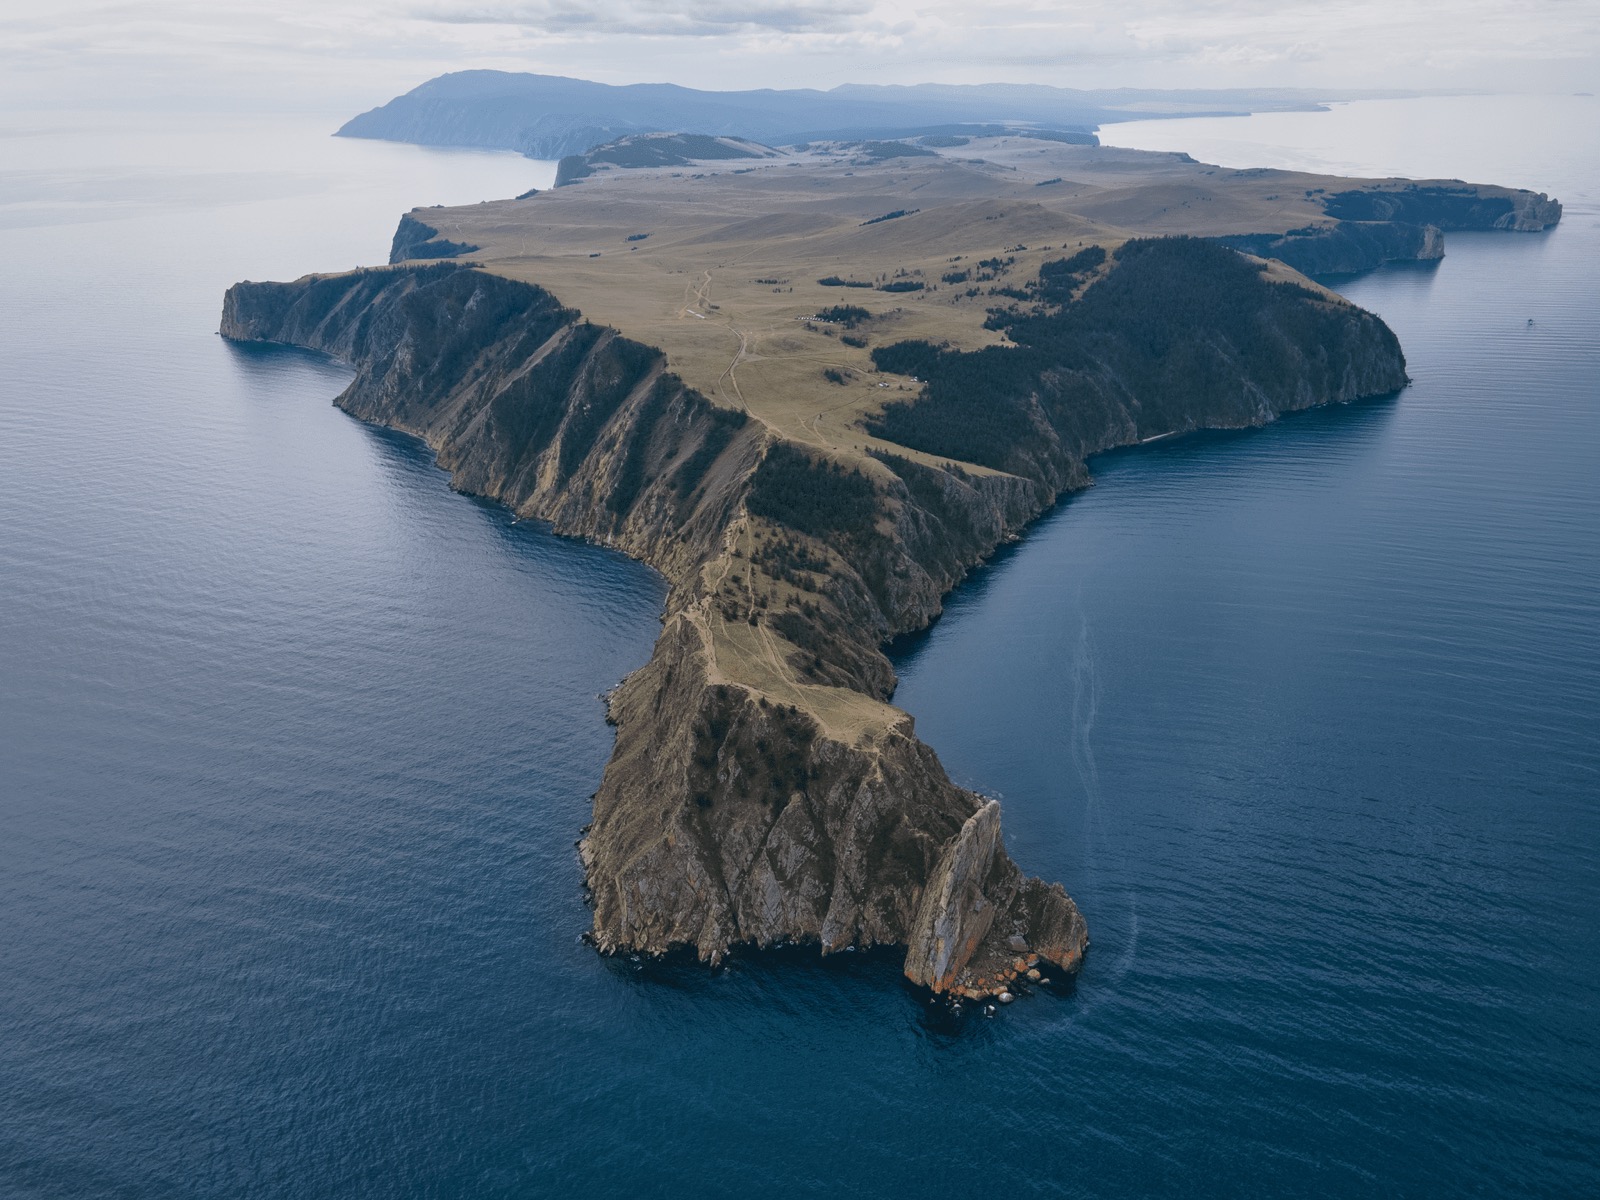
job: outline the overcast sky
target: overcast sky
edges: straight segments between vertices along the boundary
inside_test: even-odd
[[[192,103],[341,112],[369,108],[441,72],[472,67],[535,71],[615,82],[667,81],[708,88],[831,86],[842,82],[1019,81],[1071,86],[1181,86],[1467,87],[1503,90],[1600,90],[1600,0],[1086,0],[1080,3],[862,0],[237,0],[0,0],[0,102],[14,109],[117,102],[137,104]]]

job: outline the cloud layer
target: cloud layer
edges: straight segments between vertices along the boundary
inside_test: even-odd
[[[963,0],[443,0],[390,4],[361,0],[63,0],[29,10],[9,0],[0,11],[0,102],[55,105],[70,99],[215,97],[328,109],[375,103],[442,71],[474,67],[540,71],[620,82],[667,80],[700,87],[829,86],[842,82],[1032,82],[1071,86],[1194,86],[1449,87],[1591,90],[1600,74],[1600,0],[1290,0],[1013,0],[984,8]]]
[[[580,3],[573,0],[524,0],[514,3],[446,2],[414,9],[416,19],[447,24],[503,25],[549,35],[607,35],[629,37],[728,37],[760,32],[784,34],[848,32],[873,13],[871,0],[831,0],[821,3],[726,3],[703,0],[634,0],[628,3]]]

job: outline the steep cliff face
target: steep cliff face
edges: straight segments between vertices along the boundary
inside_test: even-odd
[[[719,681],[705,627],[688,614],[670,619],[652,663],[627,681],[612,700],[619,731],[615,755],[599,795],[583,854],[595,900],[595,934],[603,948],[635,947],[657,952],[690,943],[714,959],[738,943],[816,942],[828,951],[855,945],[906,943],[913,928],[925,882],[977,801],[949,783],[931,751],[914,738],[908,717],[848,740],[827,734],[812,714],[748,688]]]
[[[743,415],[714,407],[668,372],[659,352],[587,322],[544,290],[452,263],[309,277],[292,283],[240,283],[227,291],[221,330],[230,339],[284,342],[321,351],[354,365],[359,374],[335,403],[361,419],[403,430],[428,440],[460,490],[498,500],[522,515],[550,521],[558,532],[614,545],[676,577],[713,551],[738,496],[712,468],[723,461],[750,465],[759,453],[760,440]]]
[[[1037,304],[1004,320],[1015,345],[966,356],[923,345],[890,348],[930,382],[922,398],[886,410],[878,424],[907,450],[829,459],[685,388],[655,350],[587,321],[543,289],[449,262],[233,287],[224,302],[224,335],[310,346],[351,362],[357,377],[336,402],[352,414],[425,437],[462,490],[495,498],[566,533],[609,543],[660,568],[673,584],[653,660],[612,694],[609,712],[619,732],[581,849],[599,947],[660,952],[683,945],[714,961],[739,944],[905,945],[907,977],[937,991],[986,996],[1040,961],[1075,969],[1088,942],[1084,920],[1061,886],[1027,878],[1004,852],[997,805],[952,784],[905,714],[888,706],[895,678],[879,647],[886,637],[926,625],[960,577],[1069,488],[1087,482],[1086,454],[1165,431],[1263,422],[1286,410],[1393,390],[1405,381],[1400,351],[1382,322],[1326,295],[1270,282],[1259,266],[1215,245],[1128,244],[1111,263],[1041,277]]]
[[[1434,226],[1442,230],[1477,230],[1540,231],[1559,222],[1563,206],[1545,194],[1525,190],[1468,185],[1411,184],[1402,188],[1364,188],[1329,194],[1323,202],[1327,214],[1342,221],[1375,222],[1397,221]]]
[[[391,264],[414,260],[447,259],[474,252],[480,248],[470,243],[452,241],[439,235],[439,231],[406,213],[402,216],[391,245],[389,260]]]
[[[1399,188],[1387,184],[1327,194],[1322,199],[1324,212],[1337,220],[1332,224],[1315,224],[1283,232],[1220,236],[1214,240],[1256,256],[1276,258],[1308,276],[1362,273],[1393,261],[1431,261],[1445,256],[1445,231],[1464,230],[1539,232],[1560,222],[1563,206],[1543,193],[1478,185],[1438,185],[1410,184]]]
[[[1033,293],[1034,306],[990,317],[1016,344],[963,354],[920,342],[895,344],[873,353],[879,366],[927,380],[926,393],[913,404],[890,404],[870,426],[878,435],[930,454],[959,458],[1029,479],[1052,494],[1085,481],[1085,458],[1102,450],[1176,432],[1260,425],[1286,412],[1396,391],[1406,383],[1404,358],[1395,335],[1376,317],[1325,293],[1270,280],[1261,264],[1202,238],[1165,238],[1128,241],[1111,266],[1043,274]]]
[[[1223,244],[1260,257],[1275,258],[1308,275],[1354,274],[1370,270],[1392,261],[1432,261],[1444,256],[1444,238],[1441,230],[1435,225],[1417,225],[1401,221],[1341,221],[1333,225],[1313,226],[1290,231],[1282,235],[1266,234],[1233,235],[1215,239]]]

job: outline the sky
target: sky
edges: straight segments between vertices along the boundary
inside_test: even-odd
[[[989,5],[959,0],[390,0],[0,0],[0,105],[16,111],[99,106],[237,108],[350,114],[376,105],[445,71],[482,67],[568,75],[616,83],[665,81],[706,88],[833,86],[845,82],[1029,82],[1071,87],[1166,87],[1459,88],[1504,91],[1600,91],[1600,0],[1015,0]]]

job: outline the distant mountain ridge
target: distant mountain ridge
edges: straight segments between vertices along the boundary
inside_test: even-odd
[[[611,85],[565,77],[475,69],[443,75],[347,122],[336,135],[424,144],[513,150],[538,159],[580,154],[630,133],[677,131],[744,138],[775,145],[828,138],[902,137],[951,123],[1021,123],[1084,134],[1107,122],[1154,117],[1313,108],[1323,101],[1379,94],[1281,89],[1154,91],[1127,89],[1084,91],[1038,85],[998,84],[842,85],[827,91],[808,89],[715,92],[664,84]]]

